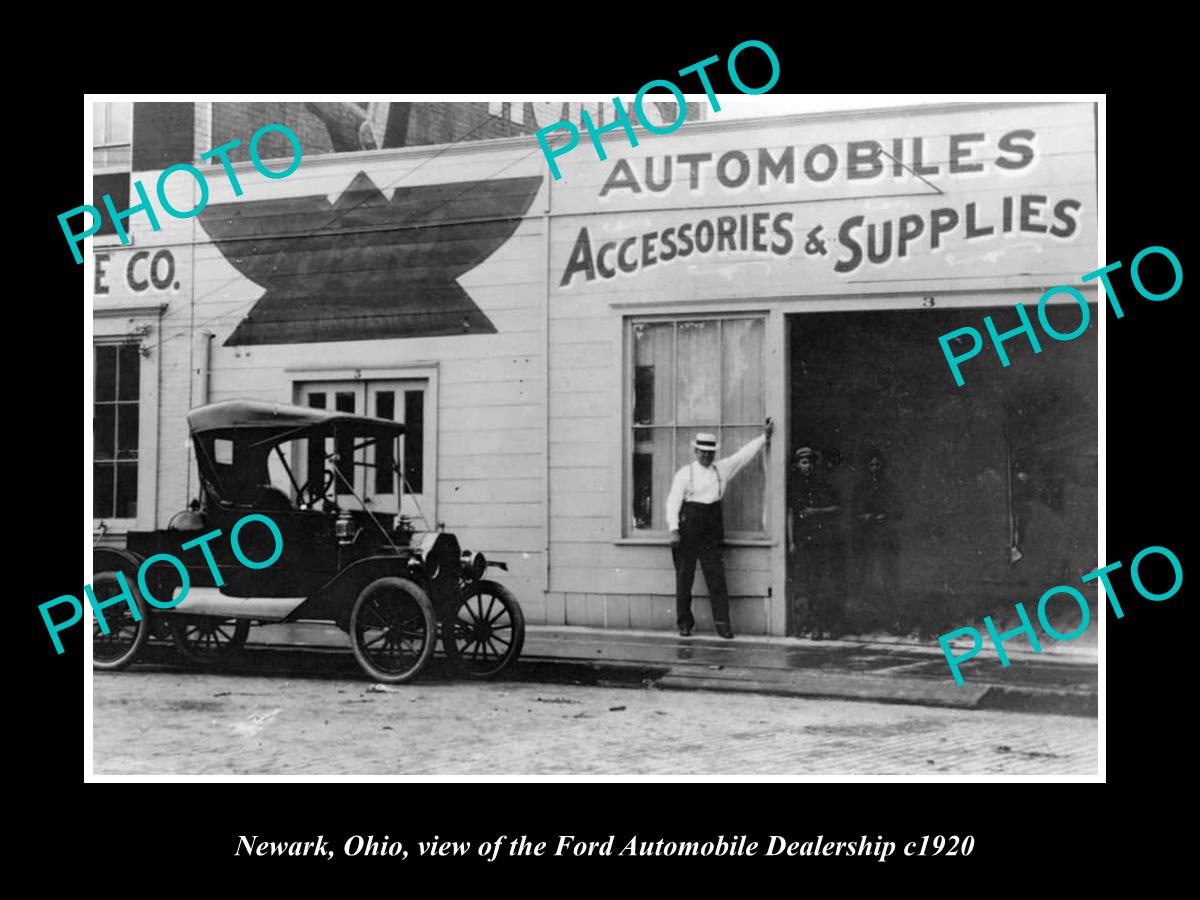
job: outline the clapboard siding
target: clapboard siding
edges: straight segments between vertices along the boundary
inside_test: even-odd
[[[600,466],[594,467],[573,466],[552,468],[550,474],[550,487],[552,496],[562,493],[604,493],[611,489],[611,467]]]
[[[448,523],[453,522],[462,527],[480,526],[487,527],[502,527],[506,526],[535,528],[545,524],[544,504],[537,500],[526,502],[486,502],[468,503],[443,500],[438,506],[439,518]]]
[[[440,409],[449,410],[506,407],[534,404],[540,410],[544,410],[545,380],[540,378],[498,379],[475,383],[457,382],[447,384],[444,380],[440,386]]]
[[[469,427],[469,421],[457,422],[453,420],[444,428],[440,429],[439,440],[439,458],[458,459],[465,457],[526,455],[535,456],[540,460],[540,471],[544,471],[546,442],[544,429],[491,429],[483,430]],[[488,468],[489,472],[500,471],[494,468]],[[517,475],[513,477],[530,477],[527,475]]]
[[[517,527],[513,526],[501,527],[492,527],[473,525],[463,527],[463,534],[459,536],[460,544],[469,549],[480,549],[491,557],[495,554],[505,554],[494,558],[510,561],[514,554],[525,559],[525,554],[543,559],[544,567],[545,542],[542,536],[545,531],[544,526]],[[446,523],[448,530],[451,523]]]
[[[542,478],[545,470],[545,461],[543,452],[517,453],[497,453],[489,451],[485,454],[475,450],[460,447],[464,452],[460,455],[448,455],[442,452],[439,459],[439,485],[458,480],[476,479],[531,478]]]
[[[550,393],[550,413],[552,420],[591,418],[611,413],[613,399],[610,391],[601,391],[577,392],[570,394],[562,394]]]
[[[552,516],[550,520],[550,538],[552,545],[568,542],[610,542],[613,537],[613,524],[611,516],[600,516],[588,517],[577,515],[569,516]]]
[[[665,549],[666,565],[656,568],[606,567],[567,567],[558,563],[552,546],[551,555],[553,566],[550,576],[550,590],[570,592],[623,593],[647,592],[668,595],[674,595],[674,571]],[[766,571],[730,570],[727,574],[727,586],[730,597],[765,597],[771,582],[771,573]],[[707,588],[703,586],[703,576],[699,572],[693,593],[697,596],[707,596]]]
[[[672,569],[670,547],[664,543],[657,545],[617,545],[609,542],[601,547],[590,541],[566,541],[555,538],[551,543],[551,551],[556,566],[597,568],[608,567],[614,570],[637,569],[641,570],[662,568],[665,562],[668,569]],[[725,564],[728,572],[736,571],[750,573],[767,571],[767,548],[757,547],[730,547],[725,550]]]
[[[535,502],[542,506],[539,498],[545,484],[541,478],[508,478],[501,480],[493,479],[470,480],[466,479],[442,479],[440,485],[441,495],[444,502],[478,504],[503,503],[522,503]]]
[[[463,432],[492,432],[499,435],[516,431],[536,430],[539,434],[544,432],[545,420],[544,408],[540,405],[486,405],[445,409],[440,419],[442,435]],[[485,451],[490,444],[489,440],[479,448]]]
[[[560,468],[610,466],[612,453],[607,440],[601,442],[597,440],[589,441],[583,440],[557,441],[550,442],[550,469]],[[596,423],[600,420],[577,420],[591,424]],[[572,428],[569,432],[575,437],[577,432]],[[606,431],[611,435],[611,428],[607,428]]]

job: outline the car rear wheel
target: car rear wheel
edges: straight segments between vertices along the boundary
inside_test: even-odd
[[[415,677],[426,665],[433,652],[436,641],[435,620],[432,605],[426,593],[412,581],[388,575],[372,581],[359,594],[352,609],[349,622],[349,632],[355,656],[365,672],[377,681],[391,684],[404,683]]]
[[[173,642],[178,652],[190,663],[208,666],[224,663],[234,658],[244,645],[249,632],[250,622],[244,619],[223,619],[218,617],[177,615],[170,618],[169,625]]]
[[[489,581],[478,581],[468,586],[454,616],[446,618],[442,625],[442,643],[447,656],[456,662],[462,671],[472,677],[485,678],[496,676],[520,656],[525,634],[525,625],[522,611],[513,594],[500,584]]]
[[[146,609],[146,605],[139,594],[133,574],[126,572],[124,578],[141,620],[136,620],[128,602],[120,602],[103,609],[102,613],[108,628],[108,634],[102,633],[99,618],[93,609],[93,668],[97,670],[117,670],[126,667],[136,656],[145,642],[149,632]],[[98,606],[106,600],[119,596],[123,591],[116,572],[111,570],[98,573],[93,579],[91,587]]]

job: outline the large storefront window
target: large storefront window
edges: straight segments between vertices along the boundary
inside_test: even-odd
[[[759,317],[633,320],[629,323],[630,367],[627,376],[631,399],[627,413],[630,452],[627,471],[626,520],[629,535],[666,534],[665,501],[674,473],[694,458],[690,443],[698,430],[716,433],[720,446],[718,456],[725,457],[761,433],[764,412],[764,319]],[[727,537],[765,537],[764,469],[761,456],[738,475],[737,489],[728,491],[723,504]]]
[[[137,344],[100,344],[95,347],[94,389],[93,516],[98,519],[133,519],[137,517],[140,395],[140,352]]]

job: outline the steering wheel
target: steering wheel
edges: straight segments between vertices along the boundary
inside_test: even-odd
[[[323,482],[319,489],[314,485],[315,477],[311,478],[298,490],[297,503],[308,506],[313,506],[318,502],[326,498],[329,489],[334,482],[335,476],[333,470],[323,470]]]

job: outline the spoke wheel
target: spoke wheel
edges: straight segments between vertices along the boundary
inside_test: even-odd
[[[514,596],[503,585],[488,581],[480,581],[467,586],[465,595],[454,616],[446,619],[442,625],[442,643],[447,656],[456,662],[463,672],[473,677],[485,678],[497,675],[519,657],[525,636],[525,625],[522,611]]]
[[[250,622],[244,619],[226,619],[218,617],[176,615],[171,618],[169,623],[172,639],[178,652],[189,662],[198,665],[215,665],[233,659],[244,645],[249,632]]]
[[[358,596],[351,611],[349,631],[355,656],[365,672],[377,681],[393,684],[407,682],[413,678],[424,668],[432,654],[436,642],[435,621],[432,605],[426,593],[414,583],[400,577],[388,576],[379,578],[367,585]]]
[[[117,670],[125,667],[133,660],[145,642],[149,631],[149,624],[146,617],[146,607],[136,586],[136,576],[127,572],[123,574],[139,613],[140,621],[136,620],[128,603],[117,603],[102,610],[109,630],[108,634],[102,634],[99,620],[93,609],[93,668],[99,670]],[[98,605],[123,593],[115,571],[102,571],[93,578],[92,589]]]

